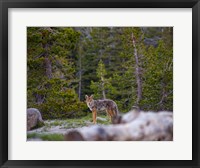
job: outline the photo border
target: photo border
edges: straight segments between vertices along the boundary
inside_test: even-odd
[[[199,52],[200,28],[200,4],[199,0],[94,0],[46,0],[0,0],[0,38],[0,61],[0,100],[0,166],[5,168],[6,167],[49,167],[47,166],[56,167],[72,167],[80,168],[88,166],[97,167],[129,167],[127,166],[136,167],[150,167],[154,166],[165,167],[175,167],[179,166],[190,167],[200,167],[200,131],[200,124],[197,123],[200,119],[199,111],[200,103],[198,103],[200,92],[199,84],[200,80],[198,74],[200,74],[200,69],[198,65],[200,66]],[[42,160],[34,160],[30,161],[20,160],[8,160],[8,91],[8,69],[9,71],[8,62],[8,8],[192,8],[192,78],[192,160],[122,160],[117,161],[113,160],[72,160],[66,161],[52,160],[48,161]]]

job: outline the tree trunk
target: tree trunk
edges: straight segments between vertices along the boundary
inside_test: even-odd
[[[42,104],[44,102],[45,96],[37,93],[35,95],[37,105],[38,104]]]
[[[45,57],[45,67],[46,71],[46,75],[50,80],[52,77],[52,67],[51,62],[48,57]]]
[[[142,85],[140,75],[139,59],[138,53],[137,50],[136,41],[134,36],[132,32],[132,41],[134,49],[134,55],[136,64],[135,67],[135,72],[137,84],[137,96],[136,105],[138,106],[140,101],[142,97]]]
[[[42,45],[44,50],[44,53],[43,53],[36,57],[36,58],[40,57],[44,57],[44,62],[45,74],[50,80],[52,77],[52,67],[51,62],[49,58],[49,55],[48,50],[49,46],[48,41],[47,43],[43,43]],[[35,96],[37,104],[41,104],[43,103],[45,99],[45,95],[42,95],[37,93]],[[52,29],[47,27],[48,28],[44,28],[42,29],[46,29],[52,33]],[[41,38],[45,38],[44,36],[45,36],[44,34],[43,37]]]
[[[102,91],[103,99],[106,99],[105,89],[105,85],[104,87],[105,83],[104,79],[105,78],[101,77],[101,80],[102,84],[101,82],[102,86]]]
[[[44,55],[45,59],[44,61],[45,65],[46,75],[50,80],[52,77],[52,69],[51,62],[49,58],[49,55],[48,50],[49,46],[48,42],[44,44],[43,45],[44,51],[45,51]]]
[[[80,48],[79,53],[79,86],[78,95],[80,101],[81,99],[82,85],[82,57],[80,49],[81,50]]]

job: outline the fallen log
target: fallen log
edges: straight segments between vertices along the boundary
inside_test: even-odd
[[[122,116],[120,116],[114,119],[114,121],[115,125],[111,125],[105,126],[96,125],[77,130],[74,130],[66,134],[65,135],[65,140],[70,141],[126,141],[172,141],[173,139],[173,113],[164,111],[160,112],[145,112],[137,110],[133,110]]]

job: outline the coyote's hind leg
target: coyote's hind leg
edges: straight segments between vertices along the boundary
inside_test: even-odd
[[[110,115],[110,110],[107,109],[106,111],[108,118],[109,116],[109,120],[111,123],[112,119],[111,114]]]
[[[108,110],[109,121],[112,122],[112,110]]]

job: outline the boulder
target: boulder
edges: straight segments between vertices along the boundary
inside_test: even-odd
[[[41,114],[39,110],[35,108],[28,108],[27,111],[27,131],[28,131],[40,125],[43,125],[44,123],[43,119],[42,118]]]

